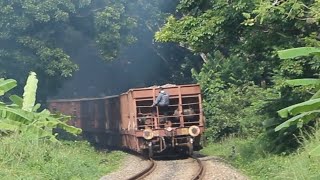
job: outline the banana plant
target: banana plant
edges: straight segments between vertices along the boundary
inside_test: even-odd
[[[292,86],[305,86],[312,85],[316,88],[317,92],[308,100],[304,102],[293,105],[285,108],[278,111],[279,116],[283,118],[287,118],[290,116],[294,116],[292,117],[276,127],[275,131],[285,130],[287,128],[291,126],[295,126],[299,128],[311,121],[316,119],[320,113],[320,79],[306,78],[308,79],[301,79],[287,80],[286,83]],[[299,47],[301,48],[296,48],[279,51],[278,52],[280,59],[289,59],[302,56],[307,56],[313,54],[319,56],[320,54],[320,48],[312,47]],[[315,156],[320,156],[320,144],[308,154]]]
[[[40,112],[37,111],[40,107],[40,104],[35,104],[36,100],[36,95],[37,85],[38,81],[36,77],[36,73],[30,72],[28,79],[24,88],[23,98],[16,95],[13,95],[8,98],[13,102],[9,105],[2,103],[0,105],[0,131],[5,132],[17,132],[30,137],[31,138],[47,138],[53,141],[58,141],[52,133],[53,128],[60,128],[65,130],[70,133],[75,135],[81,133],[81,129],[71,126],[67,125],[66,122],[71,118],[68,116],[51,114],[48,110],[45,109]],[[16,86],[16,80],[8,80],[0,79],[0,88],[4,93]]]
[[[10,79],[4,80],[6,79],[1,78],[0,81],[0,96],[4,95],[6,92],[17,86],[17,84],[16,80]]]

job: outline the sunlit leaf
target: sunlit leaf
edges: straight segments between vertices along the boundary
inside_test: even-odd
[[[312,47],[298,47],[300,48],[295,48],[289,49],[278,51],[278,56],[279,54],[280,59],[289,59],[302,56],[307,56],[313,53],[318,53],[320,52],[320,48]]]
[[[283,130],[281,129],[287,128],[293,125],[296,125],[300,122],[300,125],[298,126],[302,127],[302,125],[308,122],[316,117],[320,112],[320,110],[314,110],[316,111],[305,112],[293,117],[288,120],[287,120],[276,127],[275,130],[276,131]]]
[[[32,110],[33,112],[37,112],[40,107],[41,107],[41,104],[37,103],[33,108]]]
[[[23,111],[20,109],[15,109],[7,107],[1,107],[0,105],[0,115],[4,118],[16,121],[26,124],[27,124],[33,121],[33,114],[25,111]]]
[[[320,98],[320,89],[310,98],[311,99],[315,99]]]
[[[16,80],[11,79],[3,80],[3,78],[0,82],[0,96],[5,95],[3,94],[15,87],[17,84]]]
[[[293,105],[283,109],[279,110],[278,113],[282,118],[287,118],[289,114],[294,115],[296,115],[303,112],[306,112],[319,109],[320,107],[320,98],[316,98],[318,99],[313,99],[300,103]]]
[[[299,86],[314,85],[320,85],[320,79],[316,79],[311,78],[307,79],[300,79],[286,80],[286,83],[293,86]]]
[[[21,108],[22,108],[23,100],[22,98],[16,95],[11,95],[9,98],[13,103],[17,105]]]

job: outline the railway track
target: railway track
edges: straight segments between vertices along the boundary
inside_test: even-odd
[[[193,180],[199,180],[203,179],[205,173],[205,169],[203,164],[201,160],[199,158],[193,157],[192,158],[196,159],[197,162],[199,166],[199,169],[197,173],[192,179]]]
[[[135,180],[148,179],[149,175],[154,175],[153,173],[157,166],[157,162],[152,159],[150,159],[150,164],[147,168],[135,175],[129,178],[128,180]],[[205,169],[203,164],[200,159],[199,159],[196,157],[190,157],[193,159],[197,162],[198,169],[196,173],[193,175],[191,179],[194,180],[199,180],[203,179],[205,173]],[[182,160],[177,160],[177,162],[181,161]],[[183,163],[182,161],[181,163]]]
[[[156,164],[154,160],[152,159],[150,159],[150,165],[144,170],[128,179],[129,180],[138,180],[142,179],[152,173],[156,167]]]

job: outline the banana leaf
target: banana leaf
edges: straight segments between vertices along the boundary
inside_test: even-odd
[[[32,111],[35,112],[39,111],[37,110],[42,106],[40,105],[42,104],[38,103],[33,107]]]
[[[21,108],[22,108],[23,99],[20,97],[16,95],[11,95],[9,98],[12,102],[13,103],[17,105]]]
[[[22,129],[22,133],[24,136],[28,136],[30,138],[35,139],[46,138],[50,139],[55,135],[53,135],[51,130],[46,130],[41,127],[39,127],[33,124],[26,126]]]
[[[4,95],[4,93],[5,93],[15,87],[16,87],[17,83],[16,80],[10,79],[5,80],[1,79],[0,82],[0,96]]]
[[[23,101],[22,109],[27,111],[31,112],[35,104],[36,99],[36,95],[38,79],[36,77],[36,73],[32,72],[30,72],[30,73],[25,86],[24,88]]]
[[[319,90],[309,99],[315,99],[320,98],[320,90]]]
[[[283,129],[290,127],[290,126],[299,124],[299,122],[303,123],[299,126],[301,127],[304,124],[308,123],[311,119],[312,120],[317,117],[317,116],[320,112],[320,110],[316,110],[314,111],[305,112],[293,117],[279,125],[278,125],[275,129],[276,132]]]
[[[312,47],[298,47],[300,48],[295,48],[289,49],[278,51],[278,56],[279,54],[280,59],[289,59],[302,56],[307,56],[313,53],[318,53],[320,52],[320,48]]]
[[[19,122],[26,124],[28,124],[32,122],[33,120],[33,114],[31,113],[29,113],[20,109],[15,109],[4,106],[0,106],[0,117],[7,119],[8,119]]]
[[[304,79],[300,79],[286,80],[286,83],[292,86],[299,86],[314,85],[320,85],[320,79],[308,78]]]
[[[81,133],[82,131],[82,129],[74,127],[75,126],[70,126],[64,123],[60,123],[59,125],[58,123],[58,127],[65,130],[66,131],[74,135],[77,135]]]
[[[320,98],[315,98],[317,99],[313,99],[300,103],[287,107],[278,111],[277,111],[281,118],[287,118],[289,114],[294,115],[294,116],[300,113],[316,110],[320,108]]]
[[[79,134],[83,131],[79,128],[77,128],[73,126],[68,125],[65,123],[60,121],[55,118],[51,117],[49,117],[48,116],[47,121],[39,121],[35,123],[36,126],[43,127],[47,127],[52,129],[53,128],[59,128],[63,129],[67,132],[72,133],[70,134],[77,135]]]

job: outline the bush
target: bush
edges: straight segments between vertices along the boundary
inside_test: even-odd
[[[320,162],[320,156],[309,156],[311,151],[320,145],[320,130],[317,130],[314,135],[306,135],[302,137],[301,148],[293,153],[272,154],[267,151],[270,145],[268,143],[265,136],[262,135],[257,138],[241,139],[243,138],[230,138],[220,143],[211,144],[201,151],[205,154],[219,156],[227,160],[232,164],[241,170],[252,179],[320,179],[320,172],[318,166]]]
[[[6,137],[0,139],[0,176],[4,179],[97,179],[119,167],[124,154],[118,151],[110,153],[102,152],[97,152],[86,142],[69,142],[55,143],[47,141],[31,140],[25,137],[18,135],[14,135]]]

